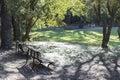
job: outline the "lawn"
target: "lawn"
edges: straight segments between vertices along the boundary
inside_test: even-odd
[[[101,44],[102,38],[102,29],[92,29],[88,30],[87,28],[87,30],[83,29],[71,30],[66,30],[58,28],[59,29],[44,30],[46,29],[42,30],[36,30],[32,31],[30,35],[31,37],[31,41],[50,41],[65,42],[77,44],[82,44],[86,45],[99,46]],[[118,47],[120,47],[120,42],[118,38],[117,32],[117,28],[115,26],[112,30],[111,36],[110,39],[109,46]]]
[[[8,79],[15,80],[120,80],[120,73],[119,75],[120,69],[120,60],[120,52],[120,48],[114,48],[114,47],[119,47],[119,40],[117,37],[117,31],[116,33],[117,28],[113,28],[110,41],[110,46],[115,46],[108,49],[109,50],[98,48],[99,47],[97,46],[101,44],[102,36],[102,31],[101,29],[81,30],[65,30],[61,29],[47,30],[42,30],[32,31],[31,34],[31,40],[37,41],[39,42],[31,42],[27,44],[34,49],[39,51],[41,52],[41,56],[43,61],[51,61],[55,63],[55,66],[52,67],[53,71],[50,71],[43,67],[39,66],[33,69],[31,67],[30,60],[27,61],[29,61],[27,65],[23,65],[26,63],[26,57],[23,57],[23,55],[17,55],[15,54],[15,50],[3,51],[0,50],[1,53],[0,58],[1,56],[0,63],[0,79],[5,80],[10,80]],[[94,45],[92,46],[85,46],[87,45]],[[83,45],[80,44],[82,43]]]

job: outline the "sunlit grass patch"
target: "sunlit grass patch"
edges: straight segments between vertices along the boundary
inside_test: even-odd
[[[55,30],[39,31],[31,32],[31,40],[34,41],[53,41],[64,42],[73,43],[80,44],[78,43],[83,43],[87,45],[100,45],[102,41],[102,29],[96,30],[66,30],[60,29],[62,30],[58,29],[60,30]],[[119,47],[120,43],[119,39],[118,38],[116,30],[118,29],[114,28],[113,28],[110,39],[109,44],[111,46]]]

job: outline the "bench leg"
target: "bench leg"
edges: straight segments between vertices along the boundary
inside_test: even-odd
[[[25,66],[28,62],[29,58],[29,51],[27,51],[26,57],[26,61]]]
[[[34,68],[35,63],[35,59],[33,58],[32,68]]]
[[[55,63],[53,62],[49,62],[48,66],[47,64],[48,69],[50,65],[56,66],[55,65]]]

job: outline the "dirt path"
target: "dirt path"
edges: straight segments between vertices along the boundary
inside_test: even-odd
[[[25,63],[25,57],[16,55],[14,50],[6,51],[0,51],[0,80],[120,80],[120,58],[119,54],[120,50],[116,48],[112,48],[108,50],[103,50],[98,47],[88,46],[81,45],[75,44],[64,43],[56,42],[34,42],[28,44],[31,45],[36,49],[37,49],[43,53],[43,57],[46,59],[48,59],[51,61],[55,62],[54,70],[52,71],[49,70],[45,68],[37,67],[34,70],[32,69],[30,64],[26,65],[24,65]]]

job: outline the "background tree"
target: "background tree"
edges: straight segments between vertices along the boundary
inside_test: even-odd
[[[11,8],[11,21],[13,29],[13,39],[14,41],[18,40],[21,41],[21,30],[19,25],[18,18],[19,18],[17,14],[18,14],[18,11],[20,7],[20,3],[22,3],[17,0],[13,0],[10,2],[14,3],[10,6]],[[17,6],[13,6],[13,4],[15,5]],[[18,2],[19,2],[19,3],[18,4]],[[9,8],[9,10],[10,10],[10,9]]]
[[[23,16],[21,12],[23,10],[24,5],[27,5],[27,4],[25,4],[24,0],[12,0],[12,1],[11,0],[6,0],[7,8],[9,13],[11,17],[11,24],[12,24],[12,28],[13,28],[13,39],[15,42],[17,40],[21,41],[21,38],[22,36],[21,35],[22,33],[21,33],[22,20],[21,20]],[[23,5],[24,4],[24,5]]]
[[[116,20],[116,21],[118,25],[117,34],[118,32],[118,37],[120,40],[120,8],[117,13]]]
[[[102,46],[101,44],[102,48],[107,48],[108,46],[107,47],[110,37],[111,31],[115,21],[117,11],[119,10],[120,6],[120,1],[119,0],[113,1],[115,0],[105,0],[107,1],[102,0],[98,0],[94,2],[94,7],[96,14],[98,17],[99,21],[100,21],[103,28],[103,35]],[[107,21],[106,21],[104,16],[106,13],[109,17],[110,21],[109,25],[107,25]]]
[[[26,15],[27,17],[26,17],[26,26],[25,26],[25,30],[26,30],[24,35],[23,35],[22,41],[25,41],[30,39],[29,34],[33,26],[34,26],[35,23],[36,23],[36,21],[38,20],[38,16],[34,16],[35,12],[34,11],[35,10],[35,7],[38,1],[38,0],[31,0],[29,1],[27,6],[28,6],[28,13],[26,13],[27,15]],[[34,21],[34,18],[36,17],[36,20]],[[33,13],[34,13],[34,14]],[[32,14],[33,14],[33,15]]]
[[[117,29],[119,40],[120,38],[120,18],[117,19],[118,25],[118,31]]]
[[[37,2],[41,0],[14,0],[10,1],[12,0],[8,0],[6,1],[8,5],[7,7],[11,15],[13,30],[14,41],[15,40],[21,40],[26,41],[24,40],[29,40],[29,34],[31,30],[31,28],[35,25],[35,21],[36,22],[38,18],[38,14],[40,15],[40,13],[37,13],[39,10],[40,9],[36,8]]]

